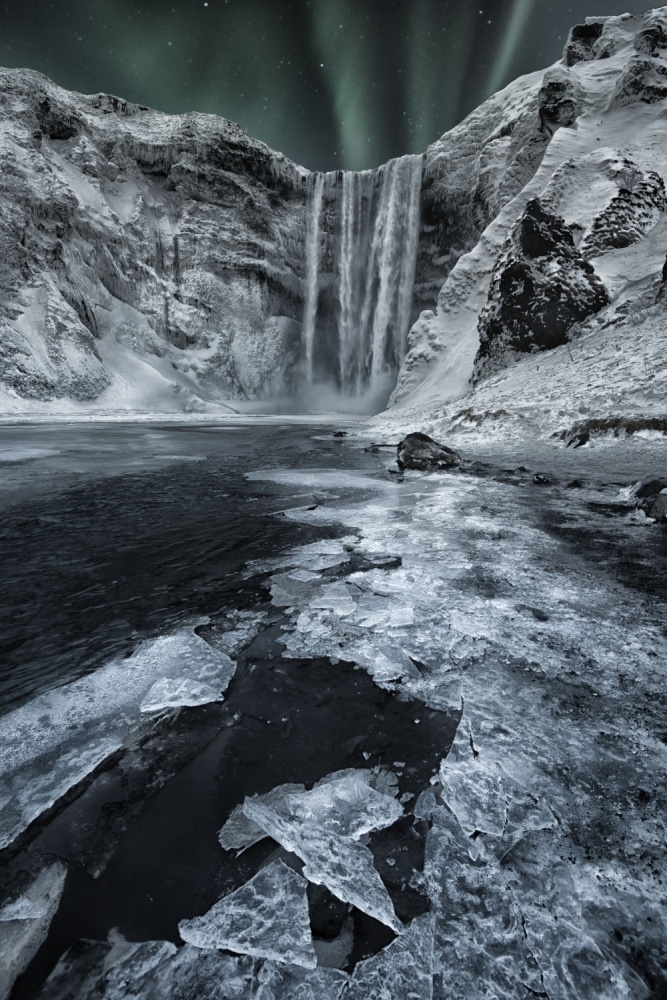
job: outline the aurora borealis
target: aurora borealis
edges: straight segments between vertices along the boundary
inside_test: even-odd
[[[491,94],[520,74],[544,67],[559,58],[569,27],[590,14],[640,12],[647,7],[645,0],[309,0],[25,0],[0,0],[0,65],[40,70],[64,87],[88,93],[104,91],[172,113],[198,111],[219,114],[238,122],[247,131],[311,169],[363,169],[404,153],[419,152]]]

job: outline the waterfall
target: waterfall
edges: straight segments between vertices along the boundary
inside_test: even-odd
[[[390,162],[376,171],[317,174],[311,188],[306,236],[305,296],[303,330],[307,385],[330,383],[345,397],[387,396],[404,356],[412,312],[413,292],[420,226],[420,205],[423,157],[406,156]],[[335,201],[335,213],[323,211]],[[320,294],[328,288],[329,296]],[[329,251],[322,253],[323,244]]]
[[[305,250],[305,294],[302,333],[305,352],[306,376],[308,383],[313,384],[313,358],[319,290],[319,275],[321,252],[321,232],[320,219],[322,211],[325,179],[324,174],[316,174],[311,191]]]

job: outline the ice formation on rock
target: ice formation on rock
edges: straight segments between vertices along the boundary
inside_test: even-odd
[[[141,714],[161,708],[193,704],[201,704],[220,697],[234,674],[235,664],[227,655],[212,648],[189,627],[172,634],[142,643],[131,657],[113,661],[88,676],[46,693],[0,719],[0,799],[6,802],[0,813],[0,846],[7,846],[40,815],[126,744],[141,724]]]
[[[2,958],[0,965],[0,1000],[6,1000],[9,996],[15,981],[26,968],[46,938],[54,915],[59,905],[64,887],[67,869],[64,863],[57,862],[42,870],[32,881],[19,897],[4,905],[0,911],[0,951]]]
[[[203,950],[225,950],[261,958],[266,958],[307,968],[316,968],[317,962],[310,930],[305,880],[279,860],[263,869],[248,882],[219,901],[203,916],[179,922],[179,932],[185,942]]]

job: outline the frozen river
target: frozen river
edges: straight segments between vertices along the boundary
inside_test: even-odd
[[[16,977],[13,998],[237,997],[363,1000],[462,997],[638,998],[665,995],[666,620],[667,550],[665,530],[633,509],[626,487],[661,474],[659,447],[638,440],[567,452],[562,446],[470,448],[463,470],[447,474],[389,474],[391,451],[366,452],[363,437],[335,437],[330,423],[256,419],[213,424],[39,425],[0,428],[3,668],[0,683],[0,834],[3,851],[0,944],[8,958],[0,998]]]

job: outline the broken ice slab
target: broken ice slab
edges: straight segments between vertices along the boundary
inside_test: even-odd
[[[478,832],[501,838],[507,821],[507,802],[503,787],[501,770],[498,764],[480,753],[474,746],[469,720],[464,716],[461,721],[449,755],[442,763],[439,776],[442,787],[442,798],[455,816],[466,835],[471,837]]]
[[[37,819],[72,788],[92,774],[106,761],[123,747],[122,739],[112,737],[93,740],[85,745],[64,750],[51,761],[48,757],[38,758],[33,764],[18,769],[16,774],[0,777],[0,787],[8,793],[0,809],[0,849],[9,845]],[[54,747],[54,754],[58,754],[58,749]]]
[[[345,991],[345,1000],[429,1000],[433,999],[434,950],[434,919],[431,913],[416,918],[405,932],[377,955],[358,964]]]
[[[400,933],[403,928],[394,911],[390,897],[374,865],[371,851],[352,839],[309,821],[281,815],[275,808],[247,797],[244,803],[244,813],[286,850],[296,854],[305,862],[304,875],[309,881],[326,886],[338,898],[354,906]]]
[[[259,971],[252,996],[254,1000],[340,1000],[348,978],[345,973],[331,969],[318,969],[309,971],[268,961],[267,960]]]
[[[388,794],[377,787],[382,778],[367,769],[350,769],[329,775],[317,783],[311,791],[306,791],[303,785],[281,785],[262,795],[253,796],[252,800],[274,807],[281,815],[315,823],[341,835],[358,839],[370,832],[390,826],[402,816],[403,810],[393,794]],[[266,837],[266,832],[248,818],[242,805],[237,806],[220,832],[219,841],[224,849],[242,851]]]
[[[41,871],[33,880],[21,896],[3,906],[0,915],[0,1000],[6,1000],[17,978],[26,968],[46,938],[53,918],[60,902],[64,887],[67,870],[65,863],[57,862]]]
[[[219,688],[217,690],[207,684],[186,678],[162,678],[153,685],[139,708],[142,713],[157,712],[172,708],[201,706],[222,700],[223,696]]]
[[[203,916],[179,923],[179,932],[184,941],[202,950],[221,949],[260,958],[267,958],[307,968],[315,968],[317,964],[310,928],[307,895],[307,881],[279,860],[262,870],[244,885],[219,901]]]
[[[442,762],[439,773],[443,799],[458,821],[464,833],[469,837],[476,833],[486,834],[488,847],[500,858],[521,840],[525,834],[555,827],[557,823],[555,816],[538,793],[533,792],[507,773],[499,763],[489,759],[486,748],[475,745],[470,720],[465,715],[459,726],[455,740],[448,757]]]
[[[213,649],[189,627],[169,635],[142,643],[131,657],[114,660],[93,673],[44,694],[0,719],[0,849],[6,847],[37,818],[129,741],[140,725],[142,706],[155,683],[174,680],[204,685],[218,692],[225,691],[234,673],[235,663],[226,655]]]
[[[243,1000],[252,995],[252,985],[255,978],[255,961],[244,956],[224,955],[218,952],[203,952],[188,945],[178,948],[170,942],[154,941],[135,943],[126,941],[117,931],[112,930],[108,942],[78,942],[62,956],[39,995],[41,1000],[137,1000],[203,1000],[208,997],[217,1000]]]
[[[392,795],[388,795],[371,787],[372,772],[365,770],[349,770],[329,776],[316,784],[312,791],[287,794],[284,801],[285,815],[302,823],[319,826],[345,837],[357,840],[369,832],[386,828],[392,825],[403,815],[403,808]]]
[[[236,850],[240,852],[245,850],[267,837],[266,832],[246,816],[243,809],[243,804],[239,804],[233,811],[219,833],[219,844],[226,850]],[[287,784],[278,786],[267,793],[252,797],[256,800],[270,805],[283,801],[287,794],[301,791],[305,791],[305,786],[300,784]]]
[[[216,649],[234,658],[253,640],[260,630],[267,616],[266,612],[239,611],[234,609],[223,615],[216,615],[215,622],[206,633],[206,637]]]

